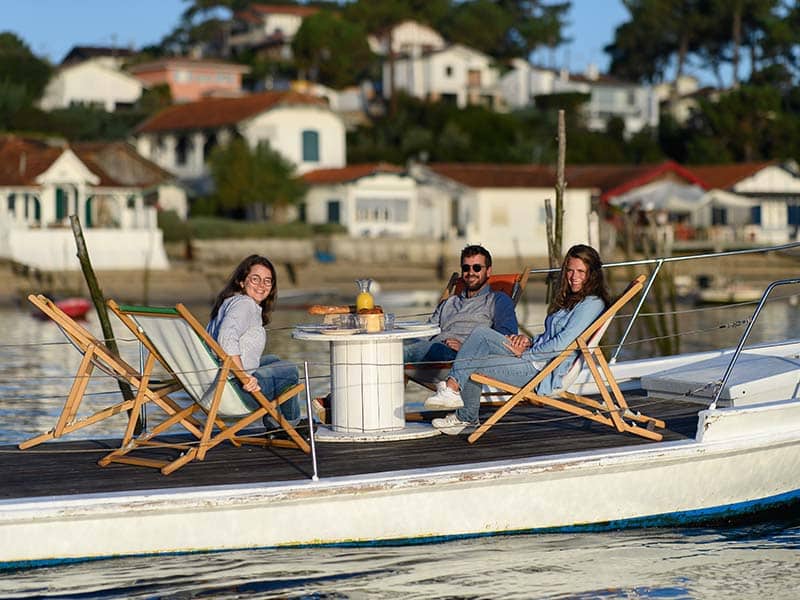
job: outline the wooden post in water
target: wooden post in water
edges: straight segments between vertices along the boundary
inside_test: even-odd
[[[549,264],[550,268],[558,268],[561,263],[563,236],[563,210],[564,192],[566,187],[565,176],[565,158],[566,148],[565,111],[561,108],[558,112],[558,142],[557,179],[555,189],[555,210],[553,215],[549,200],[545,201],[546,207]],[[547,282],[547,302],[549,305],[555,291],[557,273],[551,273]]]
[[[118,347],[115,340],[103,294],[97,281],[89,256],[78,215],[70,215],[70,221],[77,248],[77,256],[101,325],[105,346],[119,356]],[[117,381],[124,400],[133,400],[135,396],[129,384],[125,382]],[[141,433],[142,421],[138,420],[135,433]]]

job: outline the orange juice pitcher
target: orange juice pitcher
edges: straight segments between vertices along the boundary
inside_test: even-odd
[[[371,279],[365,278],[367,279],[357,279],[356,283],[359,289],[359,292],[356,298],[356,310],[358,311],[364,309],[372,309],[374,306],[374,300],[372,295],[369,290],[372,283]]]

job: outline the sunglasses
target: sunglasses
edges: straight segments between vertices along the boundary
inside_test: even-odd
[[[473,265],[465,264],[461,264],[462,273],[470,272],[470,268],[475,274],[481,272],[486,266],[479,264],[471,264]]]

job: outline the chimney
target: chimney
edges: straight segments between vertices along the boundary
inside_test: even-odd
[[[594,81],[598,79],[599,74],[597,66],[593,63],[589,63],[586,68],[585,75],[589,80]]]

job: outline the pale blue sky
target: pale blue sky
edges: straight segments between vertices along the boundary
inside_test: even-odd
[[[140,47],[157,42],[175,27],[188,4],[185,0],[0,0],[0,31],[12,31],[22,38],[37,55],[45,57],[58,64],[72,46],[81,45]],[[565,64],[573,71],[583,71],[588,63],[594,63],[603,71],[609,62],[601,49],[613,39],[614,29],[625,20],[627,13],[620,0],[572,0],[572,10],[569,17],[571,23],[566,34],[574,40],[570,47],[561,49],[553,56],[542,53],[533,57],[538,64],[561,67]]]

